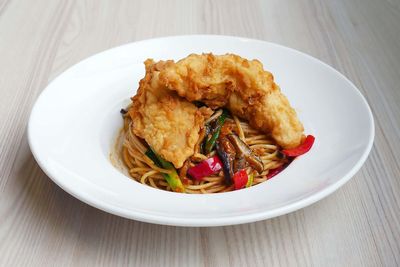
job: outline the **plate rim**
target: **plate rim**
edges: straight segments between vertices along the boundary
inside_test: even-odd
[[[71,65],[49,82],[36,99],[31,111],[27,127],[27,131],[28,143],[33,156],[40,167],[49,178],[66,192],[83,202],[91,206],[109,213],[126,218],[155,224],[194,227],[222,226],[229,225],[234,225],[264,220],[286,214],[308,206],[333,193],[347,182],[358,172],[365,162],[373,146],[375,135],[375,125],[372,111],[366,99],[358,88],[345,76],[337,70],[328,64],[312,56],[298,50],[272,42],[256,39],[237,36],[204,34],[194,34],[192,35],[177,35],[160,37],[141,40],[124,44],[101,51],[79,61]],[[323,65],[332,71],[341,78],[345,80],[362,101],[368,112],[368,120],[371,126],[369,133],[369,138],[368,143],[358,161],[347,174],[318,192],[287,205],[265,211],[241,215],[232,215],[224,217],[210,218],[190,218],[167,216],[152,214],[140,211],[131,212],[125,212],[128,210],[110,204],[103,200],[94,198],[85,193],[73,189],[60,181],[55,174],[51,173],[40,157],[39,153],[35,147],[32,132],[32,117],[39,101],[52,83],[76,65],[87,61],[101,54],[135,44],[169,39],[190,38],[208,38],[235,39],[236,41],[255,42],[259,42],[289,50],[306,57]]]

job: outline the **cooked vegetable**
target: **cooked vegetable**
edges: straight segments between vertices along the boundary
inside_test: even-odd
[[[236,156],[234,162],[234,172],[236,172],[247,167],[247,162],[245,158],[241,154],[237,153],[236,152]]]
[[[202,140],[200,144],[200,149],[201,153],[206,154],[205,152],[205,148],[207,141],[208,138],[211,131],[211,125],[206,123],[203,129],[204,133],[200,132],[200,134],[199,139]]]
[[[297,147],[292,149],[288,149],[282,150],[282,153],[286,155],[286,156],[295,157],[304,154],[310,150],[313,145],[315,138],[314,136],[310,135],[308,135],[305,140],[301,145]]]
[[[207,134],[207,136],[205,140],[204,150],[205,154],[209,154],[214,148],[219,136],[222,125],[223,125],[228,114],[227,110],[223,110],[222,114],[215,120],[212,123],[210,129],[210,133]]]
[[[267,175],[267,179],[269,179],[275,176],[281,172],[286,166],[284,165],[282,165],[274,169],[269,170],[269,171]]]
[[[197,180],[202,180],[203,177],[209,176],[215,173],[216,173],[222,169],[222,163],[218,156],[214,156],[210,158],[207,158],[209,159],[203,161],[195,166],[188,169],[188,175],[192,177]]]
[[[254,173],[250,173],[252,174],[248,175],[248,180],[246,184],[246,188],[252,186],[254,179]]]
[[[249,164],[253,168],[259,173],[263,172],[264,167],[262,162],[260,158],[254,154],[251,150],[238,136],[234,134],[231,134],[227,136],[232,143],[235,147],[237,151],[241,153]]]
[[[232,182],[232,178],[234,174],[233,165],[236,153],[233,146],[229,141],[227,138],[220,138],[216,144],[216,150],[219,157],[222,163],[225,181],[226,184],[231,184]]]
[[[169,185],[174,192],[184,192],[185,190],[183,185],[174,167],[171,163],[166,161],[163,159],[158,155],[150,148],[145,153],[158,167],[170,170],[174,170],[171,173],[167,174],[162,174]]]
[[[249,178],[247,174],[246,170],[243,169],[237,172],[233,175],[233,180],[235,188],[235,190],[241,189],[245,187],[246,186],[248,182],[248,178]]]

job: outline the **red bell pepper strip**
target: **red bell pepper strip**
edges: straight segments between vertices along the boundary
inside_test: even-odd
[[[195,166],[188,169],[188,175],[192,177],[197,180],[202,180],[203,177],[209,176],[215,173],[216,173],[222,169],[222,164],[218,156],[214,156],[210,158],[201,162]]]
[[[245,187],[248,181],[248,177],[247,173],[245,169],[243,169],[237,172],[233,175],[233,180],[235,188],[235,190],[241,189]]]
[[[288,149],[282,150],[282,153],[286,155],[286,156],[295,157],[304,154],[310,150],[314,142],[315,138],[314,136],[310,135],[308,135],[303,143],[297,147],[292,149]]]

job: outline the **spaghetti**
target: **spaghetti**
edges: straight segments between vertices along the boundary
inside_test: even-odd
[[[135,135],[133,131],[134,126],[128,113],[123,114],[124,124],[119,140],[121,140],[120,153],[123,163],[132,179],[143,184],[156,188],[169,191],[173,191],[171,187],[165,179],[165,174],[171,174],[172,170],[158,167],[155,163],[146,153],[148,147],[145,141]],[[241,120],[235,116],[226,119],[225,124],[229,125],[231,129],[259,158],[262,162],[263,166],[263,170],[259,173],[248,166],[245,169],[248,175],[252,175],[253,180],[251,185],[257,185],[269,179],[272,174],[278,169],[283,167],[288,163],[288,159],[279,152],[280,148],[271,137],[253,128],[246,122]],[[204,128],[200,134],[199,142],[196,146],[194,155],[187,160],[181,169],[177,170],[180,178],[184,186],[184,192],[196,194],[217,193],[231,191],[235,189],[234,185],[226,184],[222,170],[212,175],[204,177],[200,181],[195,179],[191,179],[187,177],[187,170],[192,167],[216,154],[215,149],[207,154],[201,153],[200,144],[205,135]],[[217,118],[221,115],[222,111],[217,111],[205,122],[208,123]]]

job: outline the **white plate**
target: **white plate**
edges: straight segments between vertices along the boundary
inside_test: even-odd
[[[268,42],[234,37],[200,35],[196,36],[179,36],[141,41],[125,45],[94,55],[70,68],[49,84],[38,99],[31,113],[28,130],[29,143],[33,154],[40,166],[50,178],[66,191],[81,200],[95,207],[120,216],[152,223],[186,226],[211,226],[237,224],[265,219],[291,212],[311,204],[332,193],[350,179],[360,168],[366,159],[373,143],[374,133],[373,117],[365,99],[351,82],[331,67],[312,57],[292,49]],[[264,183],[244,190],[218,194],[195,195],[166,192],[142,185],[125,176],[110,163],[109,154],[117,132],[122,124],[120,109],[129,103],[129,98],[135,94],[140,79],[144,74],[143,61],[148,58],[160,59],[180,59],[191,53],[211,52],[215,54],[234,53],[250,59],[257,58],[264,64],[264,68],[272,72],[277,82],[298,112],[307,134],[313,134],[317,140],[310,152],[294,161],[284,172]]]

